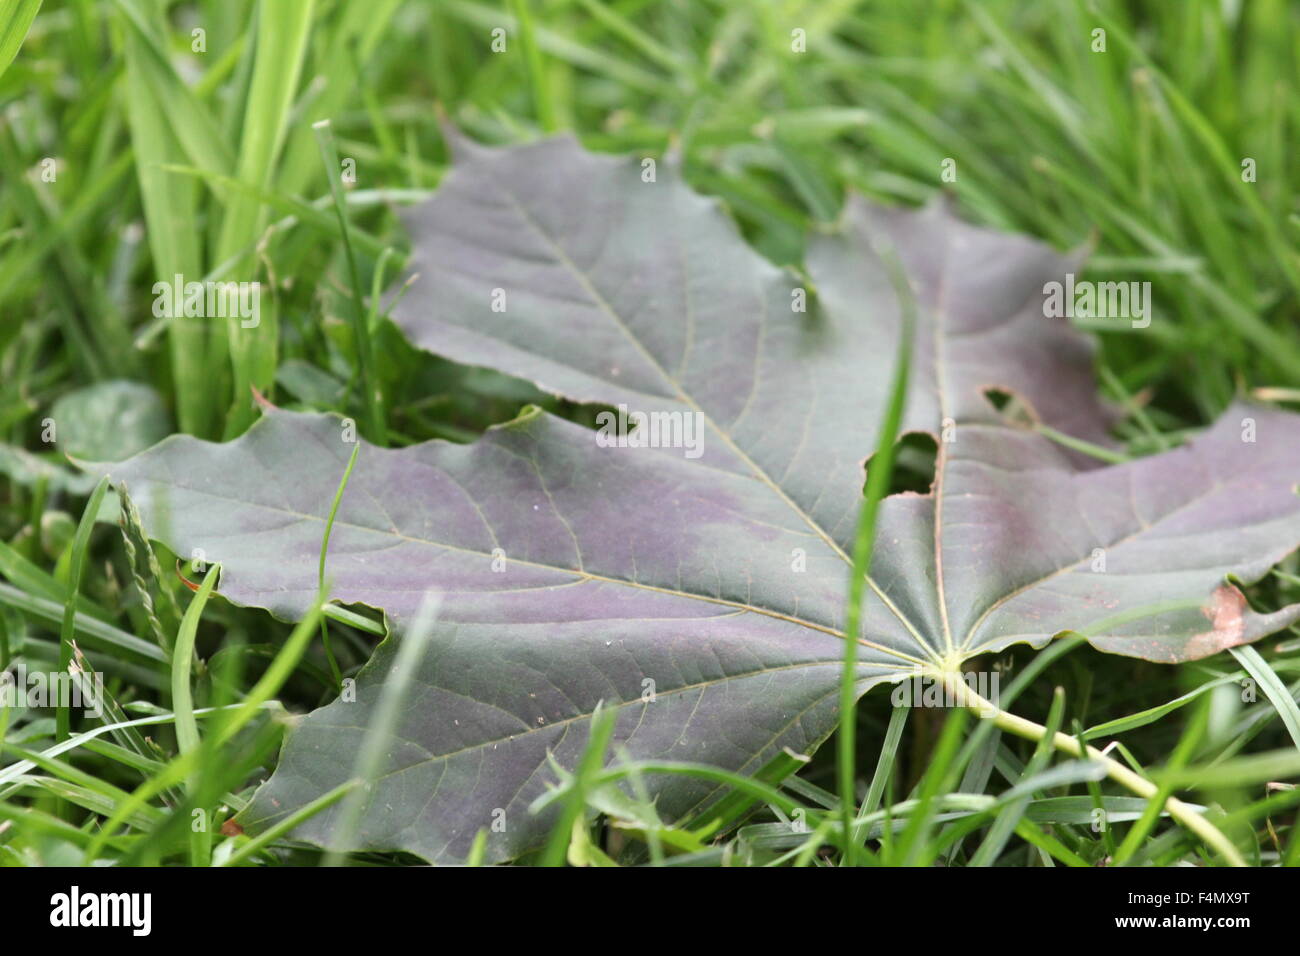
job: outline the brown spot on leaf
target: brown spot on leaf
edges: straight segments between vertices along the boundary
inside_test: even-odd
[[[1202,612],[1212,624],[1212,630],[1195,635],[1188,643],[1187,658],[1194,659],[1209,656],[1230,647],[1236,646],[1244,642],[1245,632],[1245,616],[1247,608],[1245,597],[1239,589],[1232,585],[1225,584],[1217,587],[1212,595],[1210,604],[1201,608]]]
[[[243,827],[232,818],[224,821],[221,826],[221,832],[224,836],[231,837],[241,835],[245,832]]]

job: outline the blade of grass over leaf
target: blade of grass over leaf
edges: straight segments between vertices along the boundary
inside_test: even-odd
[[[324,597],[328,595],[325,577],[330,535],[344,493],[360,450],[360,443],[355,443],[334,496],[327,521],[323,532],[319,558],[317,586],[320,594]],[[329,664],[336,688],[341,687],[342,677],[338,664],[330,644],[326,615],[322,614],[320,623],[322,643]]]
[[[858,519],[853,548],[845,620],[844,656],[840,692],[840,721],[837,746],[837,773],[845,862],[852,865],[857,846],[851,821],[857,813],[855,759],[856,704],[859,693],[856,664],[857,640],[862,618],[861,608],[876,535],[876,521],[880,503],[887,493],[893,473],[895,448],[908,390],[908,377],[911,366],[916,306],[912,291],[895,254],[889,249],[882,254],[901,307],[901,327],[890,388],[874,454],[868,463],[865,493]]]
[[[361,780],[353,779],[343,783],[302,807],[276,825],[251,838],[237,847],[226,858],[213,861],[216,867],[237,866],[265,849],[298,826],[333,806],[361,785]]]
[[[548,867],[562,866],[566,861],[574,827],[579,824],[586,807],[586,797],[605,762],[617,719],[617,711],[603,709],[598,705],[591,719],[589,735],[581,757],[571,776],[565,783],[561,800],[561,811],[551,829],[550,834],[541,856],[540,865]]]
[[[370,722],[357,755],[353,778],[357,785],[343,800],[332,830],[332,846],[322,862],[327,866],[341,866],[345,855],[353,849],[356,832],[362,821],[363,812],[375,778],[380,771],[384,756],[391,748],[416,671],[418,662],[424,653],[432,636],[439,603],[436,595],[426,594],[411,626],[403,636],[378,704],[371,714]]]

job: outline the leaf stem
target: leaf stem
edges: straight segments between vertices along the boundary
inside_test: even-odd
[[[1046,727],[1005,711],[970,688],[958,672],[944,671],[937,675],[961,705],[992,718],[996,726],[1019,737],[1039,741],[1050,735]],[[1140,796],[1149,800],[1159,797],[1159,787],[1121,763],[1107,756],[1094,747],[1081,745],[1077,739],[1060,731],[1051,735],[1052,744],[1059,750],[1071,756],[1096,761],[1104,767],[1108,777]],[[1165,799],[1164,808],[1177,821],[1222,855],[1231,866],[1243,867],[1247,865],[1237,849],[1215,825],[1191,806],[1170,795]]]

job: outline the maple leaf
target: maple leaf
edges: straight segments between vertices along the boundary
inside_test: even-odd
[[[874,447],[903,315],[880,250],[891,248],[914,290],[918,322],[904,430],[932,434],[938,450],[931,493],[894,495],[882,502],[856,666],[859,690],[912,676],[954,674],[974,655],[1078,632],[1101,650],[1169,662],[1205,656],[1278,630],[1300,617],[1300,605],[1259,615],[1240,592],[1300,543],[1300,416],[1237,403],[1202,437],[1161,455],[1101,468],[1001,415],[988,392],[1010,394],[1034,421],[1089,442],[1105,443],[1111,413],[1096,399],[1089,340],[1044,311],[1044,288],[1077,264],[1034,241],[965,225],[940,204],[920,211],[887,211],[853,198],[836,230],[812,240],[807,265],[816,288],[751,251],[717,203],[693,193],[668,164],[648,183],[637,160],[591,155],[567,138],[493,151],[457,139],[457,161],[434,198],[408,215],[417,281],[393,318],[415,345],[462,363],[494,368],[576,401],[616,406],[669,447],[641,447],[531,409],[467,446],[437,441],[393,451],[363,444],[332,529],[327,566],[334,600],[383,608],[399,636],[430,589],[441,594],[440,614],[356,838],[359,847],[408,850],[432,861],[462,860],[485,827],[490,860],[508,859],[540,844],[551,818],[527,812],[552,778],[547,755],[572,768],[599,702],[616,712],[615,738],[633,757],[697,761],[751,773],[785,748],[809,752],[836,727],[848,569],[868,450]],[[178,436],[103,472],[128,483],[153,534],[183,555],[196,548],[222,567],[220,594],[293,620],[314,605],[319,551],[334,492],[353,449],[338,418],[270,410],[245,436],[223,446]],[[240,819],[255,832],[347,780],[396,650],[390,637],[358,677],[355,697],[316,710],[292,732],[275,773]],[[719,783],[666,773],[648,778],[662,815],[679,819],[719,797]],[[328,845],[337,817],[329,809],[295,834]]]

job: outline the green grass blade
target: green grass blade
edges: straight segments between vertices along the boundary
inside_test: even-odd
[[[0,77],[15,58],[41,5],[42,0],[4,0],[0,5]]]
[[[892,250],[881,254],[892,279],[900,311],[899,338],[888,401],[882,420],[874,456],[870,459],[865,492],[855,536],[849,586],[840,695],[840,720],[837,739],[837,773],[845,863],[854,863],[853,819],[856,814],[855,766],[857,681],[856,657],[864,594],[874,544],[876,519],[880,502],[887,494],[893,471],[895,447],[907,392],[914,330],[916,304],[907,280]]]
[[[183,756],[199,750],[200,738],[195,717],[191,682],[197,632],[203,612],[220,574],[220,564],[214,564],[209,569],[198,591],[191,601],[183,616],[174,647],[171,665],[171,689],[178,749]],[[206,866],[210,856],[210,836],[208,827],[191,829],[191,865]],[[193,777],[189,782],[188,790],[192,796],[201,788],[198,779]]]
[[[323,533],[319,557],[318,574],[318,591],[323,599],[328,599],[325,575],[329,541],[340,504],[360,451],[361,443],[356,441],[343,474],[337,487]],[[342,677],[337,661],[330,645],[326,615],[322,614],[320,624],[322,641],[336,689],[342,687]]]
[[[106,475],[97,484],[82,515],[73,540],[66,602],[61,624],[59,664],[59,672],[66,672],[73,661],[73,642],[79,593],[88,555],[90,534],[93,530],[100,506],[110,486]],[[56,716],[56,740],[62,742],[68,738],[70,731],[70,708],[59,706]]]
[[[998,813],[984,841],[976,851],[969,864],[973,867],[988,867],[993,865],[1002,853],[1007,842],[1022,820],[1031,798],[1032,791],[1007,805]],[[1064,711],[1064,692],[1059,686],[1054,694],[1046,725],[1048,733],[1038,741],[1018,787],[1041,787],[1042,783],[1034,783],[1033,779],[1044,771],[1051,758],[1053,750],[1053,737],[1060,728]]]
[[[1258,684],[1277,711],[1297,748],[1300,748],[1300,710],[1295,699],[1273,669],[1253,647],[1246,645],[1229,649],[1234,657]]]
[[[315,7],[314,0],[297,0],[291,3],[259,0],[257,11],[256,49],[234,178],[264,190],[270,185],[288,128],[290,113],[302,69]],[[262,308],[258,327],[248,329],[234,323],[228,330],[233,379],[233,401],[224,431],[227,438],[240,434],[253,420],[251,388],[268,393],[273,386],[278,342],[278,319],[273,308]],[[214,261],[225,261],[257,238],[265,221],[260,202],[244,194],[235,194],[226,205]]]
[[[352,780],[361,785],[349,793],[339,811],[337,820],[332,830],[330,850],[322,864],[328,866],[338,866],[352,849],[371,788],[391,747],[417,669],[432,636],[438,608],[438,598],[431,594],[425,596],[410,626],[403,634],[380,696],[358,750]]]
[[[329,120],[322,120],[314,125],[338,219],[354,297],[351,314],[353,334],[358,366],[358,376],[363,394],[363,405],[366,411],[371,441],[382,446],[387,444],[382,393],[373,369],[371,338],[364,301],[364,291],[351,241],[339,170],[339,161]]]

